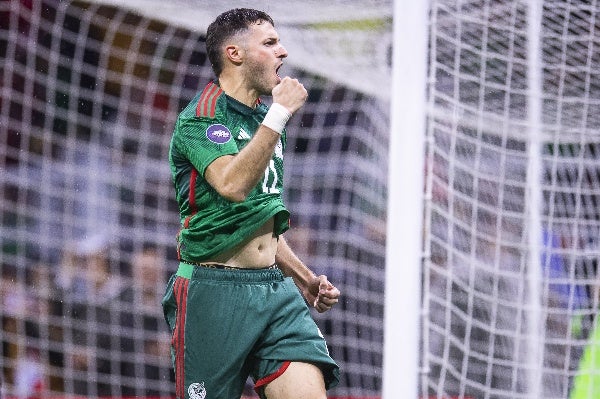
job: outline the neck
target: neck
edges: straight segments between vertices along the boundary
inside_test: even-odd
[[[245,80],[237,76],[228,76],[224,71],[219,78],[219,85],[224,92],[231,97],[252,108],[254,108],[259,97],[257,91],[253,89],[249,89],[246,84]]]

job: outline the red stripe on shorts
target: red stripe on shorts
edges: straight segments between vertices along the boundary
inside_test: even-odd
[[[177,308],[176,322],[173,334],[172,343],[175,353],[175,374],[176,396],[181,399],[185,398],[185,359],[184,355],[185,345],[185,325],[187,302],[187,297],[189,281],[188,279],[181,277],[177,277],[174,283],[174,292]]]

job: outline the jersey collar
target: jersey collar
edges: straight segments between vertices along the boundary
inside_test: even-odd
[[[224,93],[227,100],[228,106],[240,113],[246,115],[251,115],[254,111],[259,109],[262,102],[258,98],[254,108],[250,107],[230,96]],[[214,83],[220,87],[218,79],[214,79]]]

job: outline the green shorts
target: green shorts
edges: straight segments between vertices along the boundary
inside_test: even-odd
[[[263,387],[282,373],[292,360],[315,364],[322,370],[327,390],[338,384],[339,378],[339,368],[329,355],[324,338],[310,315],[309,309],[291,278],[285,277],[278,268],[254,270],[249,269],[235,270],[214,269],[180,263],[178,271],[169,281],[162,303],[166,320],[172,333],[172,345],[171,349],[176,379],[176,395],[178,399],[214,398],[240,398],[248,376],[252,376],[257,392],[263,397]]]

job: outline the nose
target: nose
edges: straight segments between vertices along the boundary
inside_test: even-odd
[[[276,49],[275,54],[278,58],[285,58],[288,56],[288,52],[287,51],[283,45],[279,45],[279,47],[280,48]]]

